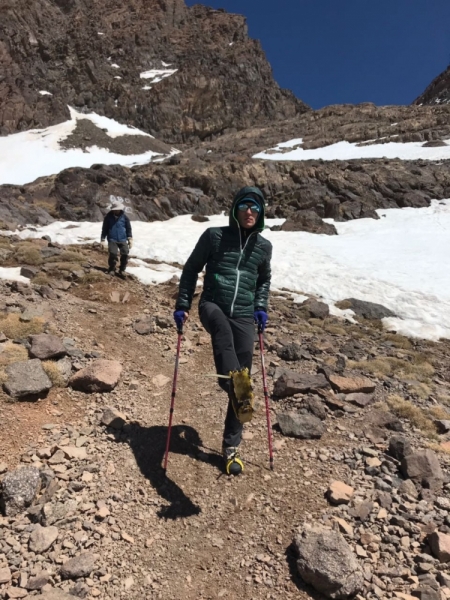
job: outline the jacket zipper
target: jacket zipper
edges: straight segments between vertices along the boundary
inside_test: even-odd
[[[250,238],[255,232],[252,232],[248,237],[243,247],[242,246],[241,232],[239,226],[240,248],[240,253],[238,261],[236,267],[237,277],[235,290],[233,299],[230,312],[230,316],[232,319],[233,315],[234,307],[238,291],[239,284],[240,278],[240,273],[239,268],[244,251],[247,244]]]

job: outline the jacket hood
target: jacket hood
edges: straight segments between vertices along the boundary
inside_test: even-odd
[[[235,213],[237,205],[246,197],[250,198],[261,207],[261,211],[258,216],[255,226],[248,231],[263,231],[265,227],[265,199],[261,190],[256,187],[247,186],[238,191],[233,200],[229,215],[229,223],[230,227],[236,228],[238,224],[237,218]]]

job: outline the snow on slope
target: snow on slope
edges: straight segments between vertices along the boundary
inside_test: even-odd
[[[153,69],[140,73],[140,79],[150,79],[149,83],[153,84],[157,83],[170,76],[177,72],[178,69]],[[142,89],[146,90],[151,89],[151,85],[145,85]],[[164,63],[162,64],[167,66],[171,66]]]
[[[95,164],[120,164],[126,166],[149,163],[153,158],[164,158],[164,155],[151,151],[136,155],[123,155],[110,152],[106,149],[93,146],[84,151],[80,149],[62,149],[59,143],[70,135],[76,127],[78,120],[88,119],[98,127],[106,130],[107,135],[112,138],[127,135],[139,135],[153,137],[141,130],[124,125],[106,117],[95,114],[82,114],[69,107],[71,119],[62,123],[45,129],[25,131],[0,138],[0,184],[11,184],[22,185],[33,181],[39,177],[55,174],[69,167],[89,167]]]
[[[380,220],[362,219],[341,223],[335,223],[339,236],[318,235],[305,232],[264,231],[265,235],[274,246],[272,289],[286,288],[296,294],[310,294],[322,298],[329,304],[351,297],[379,303],[391,309],[399,318],[384,319],[386,326],[403,334],[431,339],[450,338],[450,200],[444,202],[434,201],[429,208],[379,210]],[[196,223],[188,216],[179,216],[168,221],[147,223],[133,222],[134,245],[131,256],[152,259],[162,262],[184,264],[202,232],[208,227],[227,225],[228,216],[212,216],[208,223]],[[86,243],[99,240],[101,223],[80,223],[56,222],[42,228],[17,232],[22,237],[40,237],[45,234],[61,244]],[[129,268],[144,282],[168,280],[179,271],[138,261],[138,266]],[[278,219],[267,222],[270,227],[283,221]]]
[[[253,158],[258,159],[282,161],[326,160],[324,161],[380,158],[410,160],[437,160],[450,159],[450,146],[437,147],[431,148],[423,147],[423,142],[415,142],[401,143],[391,142],[383,144],[359,145],[345,141],[338,142],[324,147],[306,150],[301,147],[304,139],[298,138],[279,144],[274,148],[254,155]]]

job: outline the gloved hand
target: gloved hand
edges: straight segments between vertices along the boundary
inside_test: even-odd
[[[128,241],[129,249],[131,249],[133,245],[133,238],[128,238]]]
[[[105,239],[103,239],[101,240],[102,248],[105,251],[109,250],[108,249],[108,241]]]
[[[175,310],[173,314],[174,319],[178,330],[180,331],[188,317],[188,313],[182,310]]]
[[[258,329],[263,332],[266,326],[268,320],[268,316],[266,312],[263,310],[256,310],[254,313],[254,319],[257,325],[258,325]]]

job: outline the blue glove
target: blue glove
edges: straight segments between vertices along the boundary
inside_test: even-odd
[[[178,310],[174,311],[173,315],[178,331],[182,331],[183,325],[186,319],[186,314],[184,310]]]
[[[263,332],[266,326],[268,320],[268,316],[266,312],[263,310],[256,310],[254,313],[254,319],[258,326],[258,329]]]

